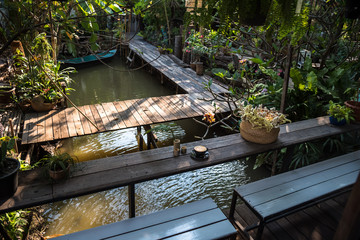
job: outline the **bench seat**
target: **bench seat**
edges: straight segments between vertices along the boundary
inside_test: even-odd
[[[128,219],[122,221],[77,232],[55,238],[58,240],[88,240],[93,239],[130,240],[142,239],[140,240],[161,239],[182,240],[187,239],[198,240],[221,239],[235,237],[236,231],[232,224],[228,220],[221,210],[217,206],[212,199],[208,198],[203,200],[197,201],[180,206],[164,210],[150,214]]]
[[[344,192],[349,191],[355,182],[360,170],[360,150],[352,153],[337,157],[281,174],[238,187],[234,189],[233,197],[230,212],[230,219],[233,220],[237,198],[238,197],[247,205],[258,218],[260,222],[249,227],[240,226],[238,227],[246,233],[251,229],[258,228],[256,239],[261,239],[262,232],[265,224],[306,208],[315,204],[333,197]]]

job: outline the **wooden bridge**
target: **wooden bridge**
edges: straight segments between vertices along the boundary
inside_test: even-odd
[[[173,61],[169,55],[160,55],[157,48],[137,37],[135,37],[129,44],[130,50],[153,68],[160,72],[163,81],[164,76],[182,90],[189,94],[179,94],[170,96],[154,97],[89,105],[78,107],[86,116],[81,115],[74,107],[61,110],[55,110],[44,113],[30,113],[25,115],[23,132],[22,137],[22,144],[29,144],[64,139],[79,136],[102,132],[142,126],[159,123],[201,116],[206,112],[215,112],[211,102],[200,100],[209,97],[209,93],[205,91],[204,84],[208,83],[210,79],[208,77],[195,75],[195,72],[188,68],[183,68]],[[212,91],[219,93],[227,92],[227,90],[214,82],[211,86]],[[225,104],[217,101],[216,104],[219,108],[218,112],[227,112],[231,109]],[[94,127],[86,118],[87,116],[98,128]]]
[[[214,108],[211,103],[200,99],[205,96],[201,94],[179,94],[177,95],[146,98],[104,103],[92,105],[82,106],[78,108],[99,128],[97,129],[81,114],[73,107],[41,113],[30,113],[25,115],[23,135],[22,136],[22,144],[28,144],[56,140],[102,132],[110,131],[171,121],[201,116],[206,112],[214,112]],[[223,103],[217,102],[220,112],[229,112],[229,107]]]

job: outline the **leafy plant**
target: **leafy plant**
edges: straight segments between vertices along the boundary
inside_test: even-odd
[[[354,118],[352,115],[353,110],[343,105],[338,104],[340,103],[335,103],[332,101],[330,101],[329,104],[329,108],[328,113],[329,115],[334,117],[335,118],[340,122],[341,120],[345,119],[348,124],[351,121],[349,120],[354,120]]]
[[[241,116],[241,120],[250,122],[254,129],[259,128],[264,128],[269,132],[274,128],[278,128],[280,125],[290,121],[291,120],[287,119],[285,115],[277,111],[274,108],[270,109],[266,108],[268,107],[263,107],[262,105],[254,107],[250,104],[244,106],[244,103],[240,103],[236,113],[240,116]]]
[[[171,133],[173,139],[175,139],[175,133],[173,128],[177,126],[176,123],[172,122],[165,124],[161,124],[157,125],[154,127],[146,131],[144,134],[145,135],[151,132],[158,132],[156,131],[163,132],[167,132]]]
[[[4,228],[12,239],[23,239],[25,233],[27,229],[28,221],[25,216],[29,214],[29,211],[20,210],[0,215],[0,223]]]
[[[54,155],[47,155],[41,159],[40,160],[36,165],[39,166],[43,166],[52,171],[56,171],[65,170],[70,166],[74,164],[75,162],[74,158],[72,157],[67,153],[63,153],[61,154],[57,152],[56,151]]]
[[[307,143],[303,143],[296,146],[294,151],[294,155],[291,162],[290,167],[296,169],[296,168],[305,166],[318,161],[321,152],[320,149],[321,149],[317,144],[309,142],[305,142]]]

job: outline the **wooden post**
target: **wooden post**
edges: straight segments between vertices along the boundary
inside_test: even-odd
[[[64,96],[66,95],[66,84],[65,82],[61,82],[61,85]],[[63,107],[67,108],[68,106],[68,104],[66,99],[65,97],[63,98],[62,107]]]
[[[158,148],[157,143],[156,145],[157,139],[157,138],[154,133],[148,130],[151,130],[151,126],[149,125],[145,125],[143,126],[145,131],[149,131],[147,134],[147,149],[151,149],[151,144],[152,144],[154,148]]]
[[[11,133],[12,137],[15,137],[15,133],[13,125],[12,119],[9,119],[8,123],[9,123]],[[14,148],[17,154],[19,153],[16,139],[15,141]]]
[[[138,126],[137,129],[137,135],[139,147],[139,151],[143,151],[143,146],[144,140],[141,133],[141,126]]]
[[[285,69],[283,86],[282,95],[281,101],[280,110],[281,113],[285,113],[286,101],[287,94],[289,82],[290,75],[291,61],[292,53],[293,49],[291,45],[291,43],[289,43],[288,49],[287,60]]]
[[[128,186],[128,193],[129,209],[129,218],[134,218],[136,214],[135,207],[135,184],[131,184],[129,185]]]
[[[356,182],[353,187],[350,195],[346,205],[334,236],[333,240],[345,240],[360,239],[360,228],[359,230],[360,222],[360,207],[359,203],[360,195],[360,174],[359,174]]]

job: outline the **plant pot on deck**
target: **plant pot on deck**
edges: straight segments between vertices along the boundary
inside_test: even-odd
[[[49,111],[53,109],[56,105],[56,103],[48,103],[44,102],[44,98],[41,96],[35,96],[31,101],[31,107],[32,107],[34,111],[39,112]]]
[[[0,199],[11,197],[16,191],[18,186],[18,171],[20,167],[20,164],[18,160],[11,158],[6,158],[4,161],[4,166],[0,171]]]
[[[254,129],[251,123],[247,121],[242,121],[240,125],[240,133],[242,137],[246,140],[250,142],[262,144],[267,144],[275,142],[277,139],[279,134],[280,128],[274,128],[269,132],[264,128],[256,128]]]
[[[202,76],[204,72],[203,63],[201,62],[196,62],[196,74],[201,76],[201,74]]]
[[[50,178],[55,181],[55,182],[60,181],[64,179],[69,176],[70,170],[70,166],[69,164],[65,170],[58,170],[54,171],[50,169],[48,169],[48,173]]]
[[[353,115],[355,119],[355,121],[360,122],[360,102],[354,101],[347,101],[343,104],[353,110]]]

